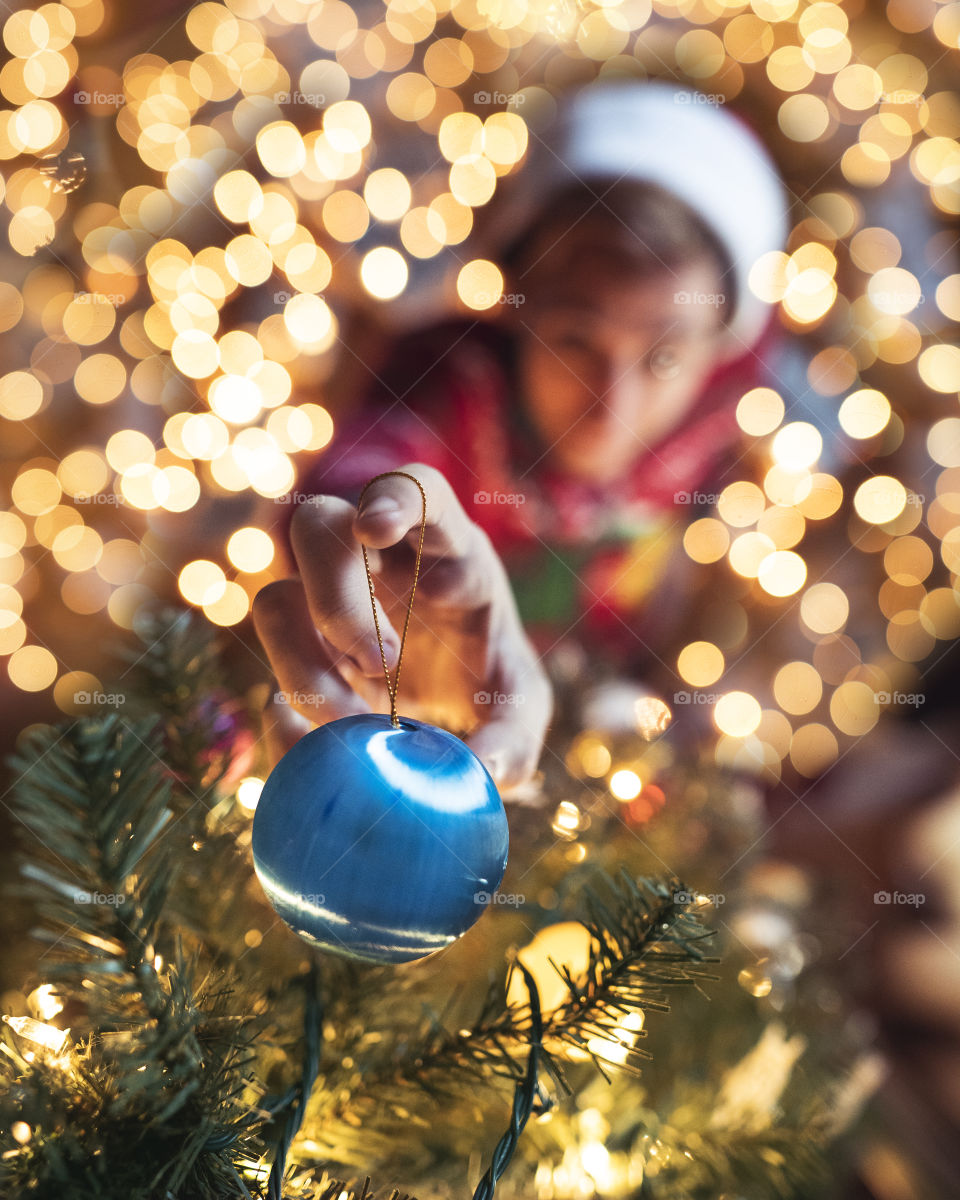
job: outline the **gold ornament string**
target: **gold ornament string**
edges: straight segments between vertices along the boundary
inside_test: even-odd
[[[357,502],[358,512],[362,506],[363,499],[368,489],[379,480],[393,476],[398,476],[411,480],[417,487],[421,495],[422,511],[419,541],[417,549],[413,583],[409,598],[402,632],[395,677],[392,681],[387,665],[383,639],[378,617],[373,581],[366,544],[361,546],[381,659],[391,705],[391,723],[396,728],[400,727],[397,711],[397,695],[405,642],[410,621],[421,564],[426,524],[426,493],[420,481],[410,474],[402,471],[390,471],[376,475],[364,485]]]

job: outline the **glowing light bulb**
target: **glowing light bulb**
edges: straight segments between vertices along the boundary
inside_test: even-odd
[[[61,1054],[66,1047],[69,1036],[69,1030],[62,1030],[52,1025],[24,1016],[14,1017],[3,1015],[2,1020],[6,1023],[21,1037],[57,1055]]]
[[[264,784],[262,779],[255,777],[247,777],[240,781],[237,791],[237,801],[244,810],[251,814],[255,812]]]
[[[573,840],[584,825],[582,814],[576,804],[570,801],[561,801],[556,810],[552,824],[553,831],[559,836],[568,840]]]
[[[62,1011],[64,1006],[60,997],[51,984],[42,984],[33,990],[27,998],[28,1005],[37,1015],[40,1020],[48,1021]]]
[[[642,789],[642,782],[640,778],[632,769],[621,769],[614,772],[609,783],[610,790],[616,799],[626,802],[636,798]]]

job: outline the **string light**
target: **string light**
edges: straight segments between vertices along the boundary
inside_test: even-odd
[[[246,813],[253,814],[256,809],[264,783],[262,779],[255,777],[247,777],[239,782],[237,789],[237,802]]]
[[[62,1030],[55,1026],[26,1016],[11,1016],[3,1015],[2,1020],[24,1039],[56,1056],[61,1055],[69,1041],[69,1030]]]
[[[449,299],[471,313],[497,311],[506,283],[497,263],[458,251],[473,230],[474,218],[525,160],[533,122],[550,113],[572,62],[585,79],[669,59],[692,85],[734,104],[753,78],[770,88],[770,124],[788,162],[792,144],[839,163],[839,184],[810,196],[786,245],[755,264],[749,283],[799,335],[847,322],[850,338],[832,333],[811,351],[808,382],[833,404],[841,433],[864,453],[897,448],[904,424],[886,395],[859,378],[873,363],[892,364],[938,399],[960,388],[960,349],[936,335],[936,319],[960,320],[960,275],[922,281],[893,231],[866,221],[869,195],[901,160],[936,212],[955,217],[956,99],[913,48],[914,38],[955,46],[956,22],[945,9],[912,12],[893,49],[872,25],[836,4],[757,0],[749,12],[710,2],[709,23],[670,0],[656,7],[567,0],[459,5],[430,0],[390,0],[370,24],[349,4],[328,0],[321,19],[300,4],[263,3],[238,16],[227,5],[197,5],[182,19],[189,57],[174,64],[155,51],[121,64],[114,91],[89,63],[84,40],[101,29],[107,12],[100,4],[49,5],[7,16],[2,35],[12,59],[1,80],[0,157],[10,164],[4,184],[10,251],[23,270],[0,285],[0,329],[24,345],[0,380],[0,414],[37,442],[38,457],[21,456],[9,479],[13,506],[0,528],[0,646],[14,687],[66,696],[74,674],[28,632],[34,562],[59,573],[55,590],[69,610],[130,625],[159,528],[175,547],[177,524],[220,496],[279,498],[294,484],[297,455],[319,452],[333,438],[336,424],[323,403],[299,401],[305,387],[327,378],[339,343],[341,307],[359,294],[388,307],[415,295],[421,268],[433,260],[447,267]],[[762,475],[727,484],[713,512],[690,523],[682,540],[692,561],[732,573],[764,607],[782,605],[815,656],[820,639],[849,635],[851,599],[843,582],[813,578],[805,539],[811,523],[848,518],[855,545],[875,535],[886,573],[877,596],[890,654],[910,663],[954,629],[960,519],[950,472],[960,467],[960,423],[944,410],[925,437],[932,495],[920,501],[890,467],[848,488],[823,468],[824,429],[808,420],[788,420],[784,396],[766,385],[740,396],[735,417],[745,437],[761,440]],[[268,524],[252,521],[190,561],[172,563],[182,597],[218,624],[233,625],[248,614],[252,592],[280,568]],[[850,728],[849,695],[833,703],[833,729],[814,721],[792,732],[789,752],[774,701],[801,702],[776,669],[749,712],[764,746],[810,770]],[[93,203],[82,189],[91,169],[74,129],[90,123],[123,140],[142,167],[143,182]],[[110,435],[63,447],[60,462],[43,457],[58,389],[111,424]],[[677,675],[691,687],[723,686],[728,643],[712,632],[682,649]],[[394,160],[390,139],[397,123],[434,146],[439,169],[421,174]],[[613,761],[603,739],[588,733],[570,754],[571,768],[586,778],[608,779]],[[663,732],[671,712],[649,705],[635,714],[645,737]],[[76,272],[42,256],[53,240],[76,247]],[[748,739],[727,702],[721,738]],[[567,837],[580,819],[559,810],[554,826]],[[288,32],[305,48],[297,64],[285,61]],[[237,302],[248,293],[254,318],[238,327]],[[903,6],[892,5],[887,19],[901,31]],[[214,209],[220,225],[199,220]]]
[[[574,840],[586,824],[584,815],[573,801],[560,801],[552,822],[552,829],[557,836],[567,840]]]
[[[34,989],[27,997],[28,1006],[36,1013],[38,1019],[48,1022],[64,1009],[63,1002],[53,986],[49,984],[43,984]]]
[[[609,787],[612,795],[618,800],[625,802],[633,800],[640,794],[642,787],[642,779],[630,768],[621,768],[612,773],[609,783]]]

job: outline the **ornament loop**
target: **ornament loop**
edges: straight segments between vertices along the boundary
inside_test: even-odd
[[[395,677],[392,681],[387,665],[383,639],[378,618],[373,580],[366,545],[361,545],[381,659],[391,705],[391,723],[396,728],[401,728],[397,712],[397,694],[405,642],[410,621],[421,564],[426,524],[426,493],[422,483],[414,476],[404,471],[388,471],[375,476],[364,485],[357,502],[358,511],[368,489],[379,480],[393,476],[399,476],[410,480],[416,485],[421,495],[422,511],[419,542],[417,549],[413,581],[402,632]]]

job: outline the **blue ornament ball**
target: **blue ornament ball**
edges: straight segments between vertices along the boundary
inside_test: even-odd
[[[508,826],[502,800],[486,768],[462,740],[432,725],[404,717],[396,728],[388,715],[367,714],[339,719],[309,732],[282,757],[266,781],[257,806],[251,835],[254,865],[263,889],[276,911],[293,930],[318,948],[363,961],[399,963],[425,957],[451,944],[478,920],[502,880],[508,856]]]

